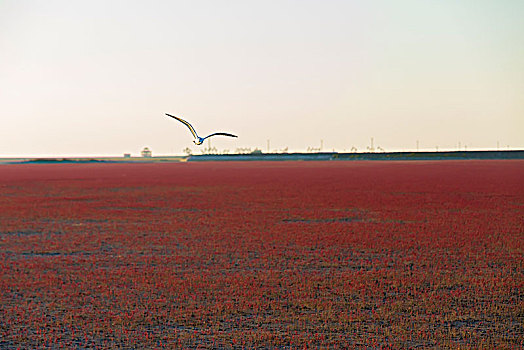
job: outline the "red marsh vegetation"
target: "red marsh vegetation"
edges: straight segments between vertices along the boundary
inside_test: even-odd
[[[414,347],[489,348],[522,348],[524,344],[523,252],[524,234],[524,160],[507,161],[363,162],[254,162],[135,164],[24,164],[0,166],[0,348],[170,348],[174,347],[213,348],[410,348]]]

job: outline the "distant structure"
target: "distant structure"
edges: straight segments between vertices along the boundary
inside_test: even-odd
[[[188,147],[187,147],[183,149],[183,152],[188,156],[192,155],[192,150]]]
[[[385,150],[381,147],[379,146],[375,148],[374,145],[374,140],[372,136],[371,139],[371,145],[365,148],[371,153],[375,153],[375,151],[381,152],[385,152]]]
[[[374,139],[373,141],[373,136],[371,139],[371,146],[366,148],[371,152],[374,152],[375,150],[373,143]]]
[[[141,152],[141,156],[147,158],[153,157],[152,156],[152,151],[147,147],[145,147]]]
[[[131,156],[131,154],[129,153],[124,153],[123,157],[124,155],[124,158],[130,158]]]
[[[237,148],[235,152],[238,154],[247,154],[252,152],[251,148],[245,147],[239,147],[241,148]]]
[[[215,146],[211,147],[209,141],[208,143],[208,147],[201,150],[202,154],[219,154],[218,150]]]
[[[316,152],[317,153],[321,151],[321,148],[312,147],[308,147],[307,150],[308,153],[311,153]]]
[[[317,147],[308,146],[307,151],[309,153],[320,153],[323,149],[323,140],[320,140],[320,145],[317,149]]]

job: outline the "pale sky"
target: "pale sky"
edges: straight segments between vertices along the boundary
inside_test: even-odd
[[[498,141],[501,148],[524,149],[524,1],[518,0],[384,0],[172,1],[148,1],[0,0],[0,157],[21,156],[73,156],[138,154],[147,145],[155,155],[181,154],[186,146],[199,153],[187,128],[163,113],[175,114],[190,121],[201,135],[221,130],[239,135],[238,139],[214,137],[211,145],[232,151],[242,146],[266,150],[268,138],[272,150],[288,147],[290,151],[303,151],[324,142],[324,150],[349,151],[353,146],[362,152],[370,143],[370,138],[387,151],[414,150],[418,139],[421,150],[455,150],[459,142],[471,149],[495,149]]]

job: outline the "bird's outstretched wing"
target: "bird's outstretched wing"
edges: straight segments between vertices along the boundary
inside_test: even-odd
[[[232,134],[221,132],[216,132],[218,133],[214,133],[207,136],[203,138],[203,140],[213,136],[219,136],[217,135],[224,136],[235,137],[235,138],[239,136],[237,136]]]
[[[167,113],[165,113],[166,115],[175,119],[181,122],[187,126],[191,132],[194,138],[197,139],[199,138],[195,130],[190,123],[178,117],[171,115]]]

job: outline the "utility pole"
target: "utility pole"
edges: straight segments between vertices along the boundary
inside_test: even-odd
[[[320,151],[322,151],[323,147],[323,140],[320,140]]]
[[[268,138],[267,143],[267,153],[270,153],[270,141]]]
[[[416,149],[418,153],[419,150],[419,140],[416,140]]]
[[[368,147],[367,148],[370,153],[374,153],[375,151],[374,144],[374,140],[372,136],[371,139],[371,145],[372,146]],[[377,149],[377,151],[379,147],[380,148],[379,146]]]

